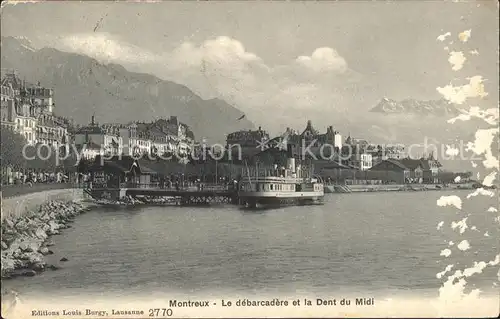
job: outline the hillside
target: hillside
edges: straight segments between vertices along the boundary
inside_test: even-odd
[[[237,130],[253,128],[254,124],[245,118],[238,120],[243,114],[240,110],[220,99],[204,100],[185,86],[172,82],[162,80],[152,75],[129,72],[123,66],[115,64],[104,65],[85,55],[64,52],[51,48],[33,49],[27,40],[10,37],[1,37],[1,60],[2,70],[15,69],[21,77],[31,82],[40,82],[42,86],[55,87],[55,112],[59,115],[73,118],[77,124],[87,124],[94,112],[99,122],[129,122],[133,120],[147,121],[176,114],[182,122],[189,125],[198,139],[205,137],[213,142],[220,142],[225,139],[224,135]]]

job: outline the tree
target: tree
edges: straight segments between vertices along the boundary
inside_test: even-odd
[[[42,170],[46,171],[51,172],[55,171],[56,165],[56,154],[54,149],[47,145],[43,145],[39,143],[32,147],[28,147],[26,151],[27,158],[26,167],[33,170],[37,171]]]
[[[20,170],[26,168],[26,159],[23,155],[23,147],[27,143],[25,138],[20,134],[2,125],[1,130],[0,146],[1,154],[1,166],[4,167],[10,166],[14,169]]]

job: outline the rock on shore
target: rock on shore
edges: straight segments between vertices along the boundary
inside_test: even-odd
[[[69,227],[69,223],[73,221],[74,217],[86,211],[83,205],[77,202],[71,202],[51,201],[39,207],[39,211],[30,211],[20,217],[9,217],[2,221],[1,230],[1,278],[10,278],[21,275],[24,276],[32,276],[46,269],[54,269],[57,267],[45,264],[43,256],[54,253],[46,247],[53,245],[49,237],[58,234],[61,230]]]

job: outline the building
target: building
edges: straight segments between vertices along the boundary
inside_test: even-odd
[[[180,156],[184,156],[191,152],[191,149],[195,139],[194,133],[190,130],[189,126],[179,121],[178,116],[171,116],[168,120],[161,119],[152,124],[167,135],[167,148],[172,149],[173,152]]]
[[[16,121],[15,98],[16,94],[14,89],[10,83],[7,83],[2,80],[0,86],[0,90],[1,94],[0,95],[1,109],[0,113],[1,119],[1,125],[9,128],[15,130],[17,119]]]
[[[408,156],[405,151],[405,147],[402,145],[369,145],[367,149],[368,153],[372,154],[373,162],[375,164],[387,159],[391,159],[400,160]]]
[[[402,183],[423,183],[430,184],[439,183],[439,171],[441,164],[431,156],[426,157],[428,158],[412,159],[408,157],[400,160],[390,159],[383,160],[372,167],[369,171],[387,172],[387,177],[390,175],[392,179]],[[395,179],[393,173],[403,173],[396,178]],[[404,176],[404,180],[401,180],[400,176]]]
[[[335,155],[338,153],[342,146],[342,138],[339,132],[334,130],[332,126],[328,126],[325,133],[320,133],[313,127],[312,122],[308,120],[304,129],[300,134],[288,127],[280,140],[282,145],[287,144],[292,144],[292,153],[297,157],[311,156],[312,153],[317,159],[333,159]],[[283,143],[284,140],[287,143]]]
[[[53,89],[42,87],[39,82],[36,86],[20,79],[13,71],[5,75],[0,84],[1,90],[1,122],[2,126],[7,126],[23,136],[26,140],[28,144],[44,144],[56,147],[60,145],[68,142],[68,120],[54,115]]]
[[[92,176],[92,188],[98,188],[103,187],[111,189],[128,188],[150,188],[152,183],[157,183],[158,177],[158,173],[145,166],[140,164],[140,161],[130,156],[117,156],[107,159],[103,159],[98,155],[88,169]]]
[[[264,150],[263,147],[270,141],[268,133],[260,127],[256,130],[243,130],[231,133],[227,135],[226,140],[226,147],[229,153],[231,151],[231,156],[233,160],[240,160],[238,152],[242,151],[241,152],[241,160],[246,160],[251,158],[260,152]]]
[[[82,158],[86,160],[92,160],[96,158],[96,157],[100,155],[104,155],[104,152],[100,145],[97,144],[91,141],[89,141],[86,143],[77,145],[76,148]]]
[[[369,169],[370,172],[376,172],[380,175],[375,179],[381,180],[385,182],[397,184],[405,184],[409,182],[410,176],[410,171],[407,167],[397,160],[391,159],[387,159],[378,163]]]
[[[160,119],[156,121],[148,123],[140,122],[131,123],[120,128],[120,136],[122,136],[124,146],[130,150],[126,154],[155,154],[163,156],[173,154],[187,155],[190,151],[194,142],[194,135],[187,125],[179,121],[177,117],[171,116],[168,120]]]
[[[129,124],[121,126],[119,129],[119,133],[122,139],[123,147],[123,154],[126,155],[134,156],[139,153],[141,153],[139,143],[137,132],[138,125],[133,122]]]
[[[434,159],[433,155],[429,155],[428,157],[424,157],[417,159],[412,159],[409,157],[399,160],[402,164],[406,166],[410,171],[410,178],[412,182],[419,183],[425,183],[432,184],[439,183],[439,170],[442,165],[438,161]]]
[[[52,146],[57,147],[63,144],[69,143],[69,140],[67,128],[68,123],[61,118],[53,115],[43,113],[38,116],[36,130],[36,142],[39,143]]]
[[[132,147],[131,153],[135,155],[147,155],[151,154],[152,148],[152,144],[151,137],[149,131],[150,123],[145,123],[138,122],[131,125],[134,129],[130,134],[134,137],[132,141],[135,146]]]
[[[74,142],[77,147],[81,148],[85,145],[88,146],[92,145],[93,150],[90,154],[98,154],[115,155],[122,154],[123,143],[117,127],[111,126],[100,126],[95,121],[95,117],[92,116],[90,125],[79,128],[76,132],[74,138]],[[100,149],[99,153],[95,151],[97,145]]]
[[[367,140],[358,138],[354,138],[349,135],[346,139],[344,144],[346,145],[355,146],[361,149],[366,149],[368,148],[370,144]]]
[[[174,145],[171,140],[168,139],[169,135],[162,130],[162,129],[154,125],[150,127],[149,132],[151,143],[152,153],[161,156],[170,154],[174,149]],[[182,143],[182,148],[183,152],[187,152],[186,146]]]
[[[369,169],[373,166],[373,162],[372,155],[368,153],[362,153],[361,155],[360,153],[360,158],[359,167],[361,171],[365,171]]]
[[[80,145],[91,141],[96,144],[101,145],[107,154],[122,154],[136,157],[139,156],[150,156],[153,154],[160,156],[169,156],[178,153],[182,155],[186,155],[190,152],[194,139],[194,135],[187,125],[180,122],[176,117],[172,116],[169,120],[161,119],[149,123],[143,122],[132,122],[128,124],[121,124],[111,123],[99,125],[95,123],[93,117],[91,125],[79,129],[75,135],[75,143]]]

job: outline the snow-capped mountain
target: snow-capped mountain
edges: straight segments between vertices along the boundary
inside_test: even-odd
[[[29,39],[23,36],[15,36],[12,38],[16,39],[20,46],[27,50],[34,52],[36,49]]]
[[[391,114],[413,114],[424,115],[447,116],[459,115],[462,112],[456,106],[443,99],[439,100],[435,100],[421,101],[413,99],[407,99],[400,101],[398,101],[384,97],[375,107],[370,110],[372,112]]]

